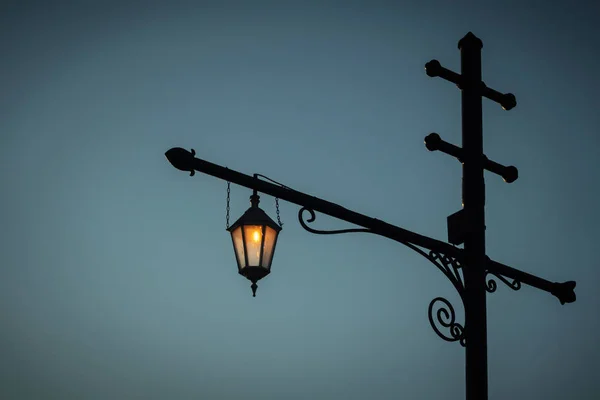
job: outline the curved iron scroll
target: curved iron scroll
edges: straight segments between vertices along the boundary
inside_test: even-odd
[[[521,282],[515,279],[511,281],[507,279],[501,275],[491,272],[487,271],[486,274],[486,291],[490,293],[495,292],[497,288],[497,284],[494,278],[489,278],[488,280],[488,275],[492,275],[496,278],[500,280],[504,283],[511,289],[516,291],[521,288]]]
[[[304,229],[309,232],[315,234],[333,234],[350,233],[357,232],[370,233],[374,233],[371,229],[359,228],[336,230],[317,230],[310,227],[306,224],[309,223],[314,222],[316,218],[314,210],[310,209],[306,207],[302,207],[299,211],[298,216],[299,222]],[[308,211],[310,214],[310,218],[305,221],[303,219],[303,215],[304,211]]]
[[[456,314],[452,305],[448,300],[442,297],[437,297],[430,302],[428,313],[430,324],[438,336],[444,340],[450,342],[458,341],[464,348],[466,343],[464,327],[459,323],[455,322],[456,318]],[[441,332],[434,319],[434,307],[438,302],[442,303],[435,314],[438,323],[444,328],[449,329],[450,337]]]
[[[448,256],[434,251],[430,251],[426,256],[433,264],[437,266],[452,283],[461,297],[462,298],[464,291],[464,285],[460,270],[462,267],[460,262],[457,258]],[[412,244],[408,246],[416,250]]]
[[[430,323],[433,329],[440,338],[450,342],[457,341],[463,346],[465,346],[464,326],[455,322],[456,316],[453,306],[445,298],[437,297],[430,303],[428,312]],[[394,239],[415,251],[430,261],[450,280],[462,299],[464,292],[464,285],[460,270],[462,267],[459,259],[442,254],[438,252],[432,251],[427,252],[411,243]],[[358,228],[335,230],[318,230],[310,227],[306,224],[314,222],[316,218],[314,210],[303,206],[299,211],[298,216],[299,223],[308,232],[321,235],[360,232],[377,234],[379,233],[370,229]],[[437,311],[435,319],[433,313],[435,304],[440,302],[444,303]],[[438,328],[438,323],[442,328],[449,329],[450,336],[446,335]],[[305,221],[302,216],[306,210],[311,216]]]

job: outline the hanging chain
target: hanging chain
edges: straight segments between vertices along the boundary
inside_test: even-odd
[[[226,214],[226,227],[227,229],[229,228],[229,224],[230,206],[230,183],[228,180],[227,185],[227,195]]]
[[[281,187],[282,188],[289,189],[291,189],[286,186],[276,181],[261,174],[254,174],[255,179],[256,178],[260,177],[264,178]],[[281,222],[279,206],[279,200],[276,196],[275,201],[276,207],[276,211],[278,223],[280,227],[283,227],[283,223]]]
[[[280,217],[279,202],[277,197],[275,200],[276,208],[276,212],[278,223],[281,226],[279,227],[283,227],[283,223],[281,221]]]
[[[227,189],[226,210],[226,228],[228,229],[230,226],[229,219],[230,221],[230,183],[228,180],[227,185]],[[284,227],[280,217],[279,200],[278,198],[275,199],[277,220],[280,227]]]

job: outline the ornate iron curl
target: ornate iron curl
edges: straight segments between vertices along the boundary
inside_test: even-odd
[[[464,326],[456,322],[456,314],[454,309],[449,301],[441,297],[437,297],[431,301],[428,312],[429,320],[433,329],[440,338],[450,342],[458,341],[464,348],[465,344]],[[452,283],[458,292],[462,300],[464,292],[464,285],[460,270],[462,267],[459,259],[442,254],[438,252],[432,251],[427,252],[411,243],[402,241],[396,240],[420,254],[434,264]],[[299,223],[307,231],[311,233],[324,235],[327,234],[336,234],[356,232],[371,233],[377,234],[377,232],[370,229],[357,228],[337,230],[317,230],[310,227],[307,224],[315,221],[316,218],[314,210],[303,206],[299,211],[298,216]],[[439,302],[444,304],[437,310],[435,320],[434,317],[434,305]],[[438,328],[438,324],[444,329],[449,329],[450,336],[445,334]],[[302,214],[307,211],[311,216],[305,221]]]
[[[500,280],[504,283],[511,289],[515,291],[519,290],[521,287],[521,282],[515,279],[510,281],[501,275],[492,272],[486,271],[486,292],[492,293],[496,291],[497,285],[496,281],[492,278],[488,279],[488,275],[492,275],[496,278]]]
[[[457,258],[447,256],[447,255],[432,251],[430,250],[427,258],[442,271],[447,278],[451,281],[462,298],[464,291],[464,285],[460,270],[461,270],[462,266],[460,262]]]
[[[374,233],[372,230],[363,228],[356,228],[337,230],[317,230],[310,227],[306,224],[314,222],[316,218],[314,210],[306,207],[302,207],[298,213],[298,218],[299,222],[304,229],[309,232],[315,234],[319,234],[323,235],[328,234],[337,234],[358,232],[367,233]],[[310,214],[310,218],[304,221],[303,216],[304,211],[308,211]]]
[[[455,310],[449,301],[442,297],[435,297],[430,303],[428,311],[428,315],[431,326],[438,336],[444,340],[450,342],[458,341],[464,348],[466,344],[466,341],[464,327],[459,323],[455,322],[456,318]],[[443,303],[435,314],[437,322],[441,327],[449,329],[450,336],[443,333],[438,327],[434,318],[434,305],[439,302]]]

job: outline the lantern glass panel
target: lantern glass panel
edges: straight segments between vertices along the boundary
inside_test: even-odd
[[[242,233],[242,227],[240,226],[233,230],[231,234],[232,236],[234,248],[238,263],[240,269],[245,267],[245,257],[243,240]]]
[[[247,225],[243,226],[244,232],[244,239],[246,244],[246,248],[248,261],[248,266],[260,266],[261,251],[263,240],[263,225]]]
[[[277,232],[272,228],[266,225],[264,245],[264,250],[262,264],[262,268],[270,269],[272,258],[277,237]]]

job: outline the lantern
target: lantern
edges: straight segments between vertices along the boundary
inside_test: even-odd
[[[251,289],[255,298],[257,286],[256,282],[268,275],[270,271],[278,235],[282,228],[270,218],[263,210],[258,207],[259,201],[259,197],[255,190],[253,194],[250,198],[251,206],[231,227],[227,228],[231,235],[236,259],[238,266],[238,272],[252,282]]]

